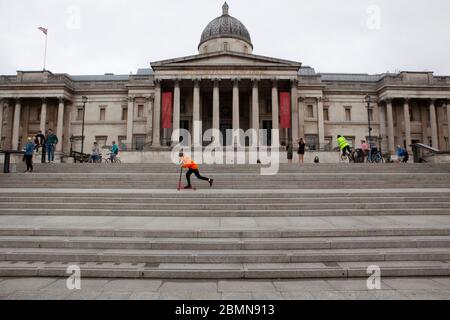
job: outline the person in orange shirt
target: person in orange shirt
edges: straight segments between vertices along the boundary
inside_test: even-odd
[[[199,168],[197,164],[189,157],[185,155],[182,151],[179,155],[181,164],[182,164],[182,167],[188,169],[188,172],[186,173],[186,177],[188,184],[184,189],[192,189],[191,181],[190,178],[193,173],[199,180],[208,181],[210,185],[211,188],[213,185],[214,180],[209,178],[204,177],[200,175]]]

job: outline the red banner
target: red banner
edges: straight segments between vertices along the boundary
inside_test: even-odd
[[[163,92],[162,95],[162,128],[164,129],[168,129],[172,128],[172,122],[173,102],[173,93],[171,92]]]
[[[280,92],[280,129],[289,129],[291,126],[291,104],[290,93],[288,92]]]

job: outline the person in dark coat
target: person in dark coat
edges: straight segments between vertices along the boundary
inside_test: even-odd
[[[297,154],[298,152],[299,158],[299,163],[303,164],[304,162],[305,149],[306,145],[302,137],[298,142],[299,144],[299,148]]]

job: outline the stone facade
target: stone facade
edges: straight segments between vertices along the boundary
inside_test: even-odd
[[[285,143],[290,137],[295,140],[304,137],[310,150],[323,151],[336,149],[336,139],[338,134],[348,137],[356,145],[368,136],[368,116],[371,120],[372,133],[384,150],[394,153],[396,146],[420,142],[442,150],[450,150],[449,140],[450,106],[447,102],[450,98],[450,76],[436,76],[431,72],[405,72],[373,75],[316,73],[314,69],[296,62],[255,55],[248,31],[238,20],[230,16],[225,5],[223,15],[212,22],[203,33],[198,55],[154,62],[149,69],[140,69],[133,75],[72,76],[67,74],[54,74],[49,71],[18,71],[16,75],[0,75],[0,135],[2,149],[17,149],[22,147],[26,138],[51,128],[61,140],[57,151],[80,150],[83,107],[82,96],[89,97],[85,109],[85,152],[97,140],[101,146],[108,146],[115,140],[123,150],[161,150],[179,141],[170,141],[172,129],[161,129],[161,94],[168,91],[173,92],[173,128],[194,129],[194,120],[202,120],[202,131],[213,128],[224,131],[228,129],[279,129],[279,92],[290,92],[292,108],[292,131],[280,130],[280,142]],[[372,99],[369,112],[365,100],[367,93]],[[208,143],[200,137],[194,137],[194,143]],[[233,22],[227,26],[225,20]]]

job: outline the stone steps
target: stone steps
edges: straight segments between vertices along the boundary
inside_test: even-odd
[[[128,237],[108,237],[46,236],[0,236],[0,248],[57,248],[80,249],[141,249],[148,250],[152,249],[159,250],[286,250],[309,249],[351,249],[382,248],[450,248],[450,236],[384,237],[329,237],[307,238],[227,238],[223,239],[211,238],[150,238]]]
[[[391,207],[388,205],[379,209],[368,209],[368,205],[361,205],[357,209],[294,209],[292,210],[267,208],[263,210],[249,209],[252,207],[240,207],[233,210],[217,209],[206,206],[202,208],[191,210],[184,209],[184,206],[176,209],[122,209],[113,208],[107,209],[83,209],[84,206],[80,205],[79,208],[70,209],[70,204],[68,209],[59,208],[55,209],[27,208],[30,206],[16,206],[12,205],[7,208],[0,208],[0,216],[64,216],[85,216],[112,217],[116,216],[121,217],[214,217],[218,218],[237,217],[305,217],[354,216],[419,216],[434,215],[450,216],[450,208],[449,204],[442,205],[438,203],[421,208],[417,208],[412,205],[408,208],[404,208],[404,205],[398,206],[402,208]],[[383,204],[379,204],[375,206],[382,207]],[[339,205],[340,208],[345,207],[344,205]],[[46,207],[52,207],[47,204]]]
[[[308,263],[285,264],[281,263],[259,264],[162,264],[155,266],[142,263],[138,264],[122,263],[86,263],[80,264],[82,278],[117,278],[152,279],[281,279],[346,278],[368,278],[367,268],[374,263],[361,261],[356,263],[338,263],[334,264]],[[10,262],[0,261],[0,277],[68,277],[67,268],[77,263],[72,262],[60,263],[62,262],[18,261]],[[449,262],[431,262],[417,261],[395,262],[378,262],[382,270],[383,277],[394,277],[449,276]]]

